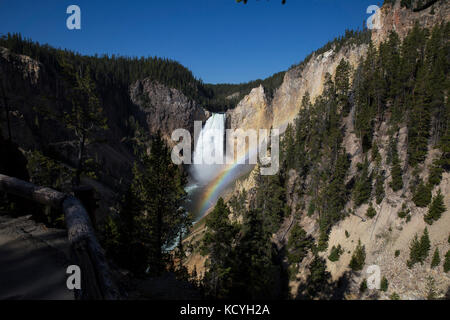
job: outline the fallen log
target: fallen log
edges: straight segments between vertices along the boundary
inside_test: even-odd
[[[40,204],[62,210],[64,214],[68,238],[74,262],[81,270],[81,290],[76,290],[76,298],[84,300],[92,299],[99,300],[108,299],[106,300],[119,299],[119,293],[112,279],[111,273],[105,257],[104,252],[97,240],[89,217],[85,209],[79,200],[72,196],[44,187],[40,187],[28,182],[15,178],[0,174],[0,191],[28,199]]]

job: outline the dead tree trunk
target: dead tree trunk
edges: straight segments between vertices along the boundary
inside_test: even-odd
[[[119,299],[119,294],[115,285],[112,280],[111,274],[103,250],[99,244],[94,233],[88,214],[78,199],[70,195],[67,195],[49,188],[35,186],[35,185],[18,179],[0,174],[0,191],[29,199],[40,204],[47,205],[62,210],[64,213],[68,237],[74,261],[81,268],[81,289],[76,293],[76,298],[84,300],[93,299]]]

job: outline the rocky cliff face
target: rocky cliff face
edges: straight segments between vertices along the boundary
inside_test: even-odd
[[[156,133],[159,129],[169,143],[174,143],[171,139],[171,135],[174,130],[179,128],[186,129],[193,133],[194,125],[194,121],[204,121],[209,117],[209,112],[198,106],[195,102],[188,99],[183,93],[176,89],[167,87],[148,78],[147,79],[139,80],[130,86],[130,97],[132,102],[139,106],[140,111],[144,114],[149,133]]]
[[[366,217],[367,203],[354,210],[352,201],[347,203],[345,210],[352,213],[333,227],[329,236],[328,251],[318,254],[327,261],[327,269],[331,274],[333,282],[345,279],[346,299],[364,299],[369,298],[390,299],[391,294],[396,293],[403,299],[425,299],[432,289],[438,297],[444,297],[448,292],[450,277],[443,269],[442,265],[431,269],[431,261],[434,250],[438,248],[441,258],[450,249],[449,236],[450,214],[450,175],[444,172],[441,183],[432,190],[433,197],[441,189],[447,210],[440,219],[431,226],[426,224],[423,217],[429,209],[417,207],[411,200],[412,196],[409,185],[414,178],[413,169],[407,165],[407,144],[408,130],[406,126],[400,128],[397,135],[399,156],[403,170],[403,189],[395,192],[388,186],[391,181],[390,168],[386,161],[390,136],[387,122],[381,122],[374,133],[382,160],[381,169],[388,173],[384,183],[385,197],[380,204],[373,204],[377,214],[373,220]],[[262,101],[263,89],[257,88],[240,102],[236,109],[229,111],[230,123],[231,128],[247,127],[251,125],[284,129],[288,123],[293,121],[300,108],[302,97],[308,91],[312,100],[322,93],[325,74],[329,73],[334,76],[336,68],[341,59],[346,59],[354,69],[367,53],[367,44],[358,46],[345,46],[339,51],[330,50],[322,54],[312,57],[302,68],[296,67],[287,72],[282,83],[271,102],[262,107],[257,101]],[[448,1],[439,1],[434,5],[418,12],[401,7],[399,2],[393,7],[387,4],[378,12],[382,28],[372,32],[372,41],[376,46],[386,39],[391,31],[395,30],[402,40],[417,22],[423,27],[431,28],[435,24],[450,21],[450,5]],[[306,232],[317,240],[320,233],[317,216],[308,216],[299,207],[310,199],[299,199],[296,191],[296,185],[311,181],[301,181],[294,169],[287,173],[287,201],[292,213],[286,217],[280,229],[273,237],[275,245],[289,240],[289,230],[295,217]],[[354,132],[352,113],[344,119],[343,128],[345,132],[343,145],[351,160],[347,182],[356,176],[358,171],[357,164],[363,162],[363,154],[360,142]],[[416,264],[411,270],[407,266],[410,250],[410,244],[416,233],[419,237],[427,226],[429,232],[432,250],[423,264]],[[371,264],[380,267],[381,275],[389,279],[389,289],[385,292],[377,290],[360,294],[359,287],[362,281],[371,275],[366,270]],[[362,271],[349,274],[349,262],[359,240],[365,245],[366,255],[365,266]],[[299,266],[297,276],[290,282],[291,292],[295,297],[299,287],[307,278],[309,274],[308,266],[313,259],[313,254],[310,252]],[[427,161],[419,166],[420,178],[426,181],[429,174],[429,168],[435,159],[439,159],[440,151],[429,146]],[[251,173],[248,178],[236,183],[236,191],[248,190],[250,199],[256,183]],[[344,249],[339,261],[331,262],[328,258],[332,247],[339,245]],[[410,211],[411,219],[407,221],[398,215],[404,203]],[[261,118],[268,119],[262,123]]]
[[[272,101],[263,107],[262,98],[254,98],[261,93],[262,89],[256,88],[239,103],[238,107],[228,112],[231,119],[230,124],[232,129],[239,128],[246,128],[250,126],[254,129],[258,129],[258,125],[264,128],[278,128],[283,132],[288,123],[292,122],[300,109],[302,99],[305,93],[309,92],[312,101],[323,92],[324,76],[328,73],[334,77],[336,69],[341,59],[347,60],[354,69],[367,52],[367,44],[359,45],[345,46],[337,52],[332,49],[319,55],[313,55],[306,65],[295,67],[286,72],[283,83],[277,90]],[[386,40],[392,30],[396,31],[402,40],[417,21],[423,27],[431,27],[436,24],[450,19],[450,5],[448,1],[442,1],[424,10],[417,12],[401,7],[398,0],[395,6],[385,5],[377,12],[381,28],[372,32],[372,40],[375,45],[379,45],[382,41]],[[439,4],[439,11],[435,8]]]
[[[396,31],[400,38],[403,39],[413,27],[417,21],[421,27],[429,28],[442,21],[448,21],[450,14],[450,6],[448,1],[439,1],[435,4],[421,11],[413,11],[404,7],[402,8],[399,0],[394,6],[389,4],[385,5],[377,12],[376,19],[379,19],[380,23],[381,29],[374,29],[372,36],[372,40],[376,46],[386,39],[392,30]]]

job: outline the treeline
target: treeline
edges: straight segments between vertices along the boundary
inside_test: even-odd
[[[24,38],[19,34],[8,34],[0,37],[0,46],[7,48],[13,53],[26,55],[42,63],[51,77],[57,79],[64,71],[63,61],[67,61],[74,66],[74,70],[83,71],[89,68],[92,78],[95,82],[99,93],[106,94],[112,90],[117,91],[124,95],[128,94],[129,85],[138,80],[148,77],[162,84],[179,90],[189,98],[208,110],[215,112],[222,112],[235,107],[238,102],[254,88],[262,84],[270,97],[273,93],[282,83],[284,72],[278,73],[264,80],[257,80],[240,84],[219,84],[215,85],[205,84],[194,76],[191,71],[176,61],[164,58],[152,57],[128,57],[112,55],[92,56],[82,55],[72,51],[54,48],[46,44],[40,44]],[[239,93],[231,98],[226,98],[234,93]]]
[[[188,97],[201,103],[204,98],[206,93],[202,82],[194,77],[191,71],[177,62],[169,59],[154,57],[141,58],[110,55],[96,56],[86,56],[68,50],[56,49],[46,44],[42,45],[38,43],[24,38],[19,34],[12,34],[8,34],[0,38],[0,46],[6,47],[14,53],[19,54],[26,55],[44,64],[48,70],[55,77],[62,72],[61,60],[66,60],[75,66],[75,70],[89,68],[96,83],[100,91],[107,91],[113,88],[127,91],[130,84],[139,79],[149,77],[167,86],[181,90]]]
[[[290,67],[290,70],[296,68],[303,69],[306,65],[312,58],[322,54],[332,49],[336,52],[340,51],[344,46],[350,46],[355,45],[368,44],[371,40],[371,31],[365,27],[361,30],[346,30],[344,35],[337,37],[326,44],[321,48],[315,51],[310,54],[301,62]]]
[[[270,101],[272,99],[277,88],[281,87],[285,73],[284,71],[275,74],[263,80],[259,79],[245,83],[235,84],[206,84],[205,87],[213,93],[209,95],[215,97],[209,103],[212,108],[227,107],[224,109],[234,108],[245,96],[249,94],[252,89],[263,85],[266,96]]]

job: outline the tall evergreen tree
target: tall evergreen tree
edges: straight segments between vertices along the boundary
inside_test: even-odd
[[[439,189],[437,194],[432,200],[431,204],[430,204],[428,212],[424,217],[425,222],[426,222],[431,225],[433,222],[439,220],[441,216],[446,210],[446,208],[444,202],[444,198],[442,194],[440,189]]]
[[[229,209],[222,198],[219,199],[213,211],[208,216],[206,222],[207,230],[202,241],[201,254],[209,257],[205,265],[207,269],[203,281],[207,295],[216,298],[226,298],[230,296],[230,291],[233,287],[232,276],[232,269],[235,265],[234,256],[235,238],[240,229],[236,225],[231,223],[228,217],[230,213]]]

